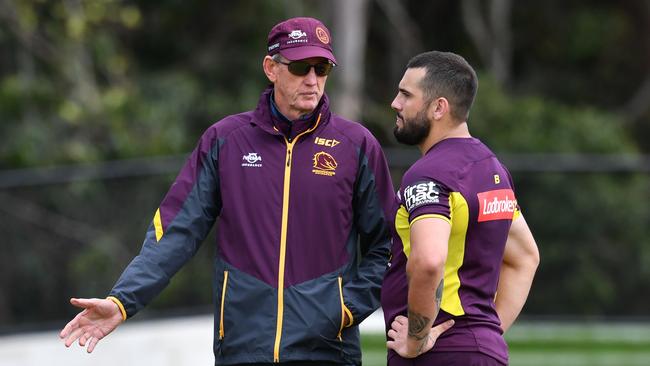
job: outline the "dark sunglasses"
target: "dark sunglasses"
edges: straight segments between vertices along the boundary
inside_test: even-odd
[[[311,64],[305,61],[297,61],[285,62],[274,57],[274,61],[282,64],[287,66],[289,71],[294,75],[299,76],[303,76],[307,75],[312,67],[313,67],[316,75],[320,77],[328,75],[332,69],[334,65],[329,62],[324,62],[315,64]]]

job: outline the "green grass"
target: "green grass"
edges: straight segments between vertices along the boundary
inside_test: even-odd
[[[510,350],[510,366],[650,366],[650,324],[612,323],[522,323],[515,324],[506,336]],[[385,337],[381,334],[362,334],[363,366],[378,366],[386,364]]]

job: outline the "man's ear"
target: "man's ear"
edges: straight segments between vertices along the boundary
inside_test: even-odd
[[[264,57],[263,62],[263,69],[265,74],[271,83],[275,83],[277,79],[278,75],[277,75],[279,68],[278,70],[277,63],[268,55]]]
[[[428,115],[430,119],[435,120],[439,120],[443,118],[447,114],[450,112],[450,108],[449,103],[447,99],[443,97],[439,97],[431,101],[428,110]]]

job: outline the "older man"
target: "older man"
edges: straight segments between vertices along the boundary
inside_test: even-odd
[[[255,110],[227,117],[208,128],[154,215],[141,252],[126,269],[106,299],[71,299],[72,304],[85,309],[61,331],[67,347],[76,340],[91,353],[97,342],[146,305],[165,287],[174,273],[195,253],[216,219],[220,217],[215,264],[215,314],[214,353],[218,365],[278,363],[332,365],[359,365],[361,361],[358,324],[379,306],[379,290],[388,259],[390,242],[389,208],[394,202],[393,190],[386,162],[378,142],[362,125],[344,119],[332,113],[324,90],[328,75],[337,63],[332,51],[330,31],[319,21],[312,18],[293,18],[274,25],[268,37],[268,49],[263,61],[263,70],[271,85],[262,94]]]

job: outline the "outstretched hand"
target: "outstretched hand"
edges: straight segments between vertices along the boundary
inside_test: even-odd
[[[87,346],[87,352],[91,353],[99,341],[113,331],[123,320],[120,310],[114,302],[108,299],[82,299],[72,298],[70,301],[72,305],[84,309],[72,320],[63,328],[59,335],[61,339],[64,339],[65,346],[70,347],[78,338],[80,347]]]
[[[395,318],[391,325],[391,329],[387,333],[388,337],[392,339],[387,342],[387,348],[392,349],[402,357],[407,358],[413,358],[430,350],[434,345],[440,335],[453,326],[455,320],[451,319],[436,326],[431,328],[429,333],[424,339],[420,340],[408,336],[408,318],[400,315]]]

